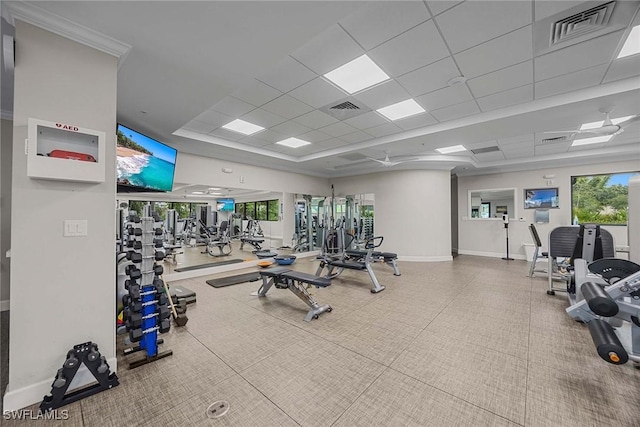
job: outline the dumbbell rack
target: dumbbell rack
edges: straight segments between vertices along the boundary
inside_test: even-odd
[[[169,331],[171,311],[167,304],[167,296],[164,292],[163,281],[159,278],[163,273],[163,267],[155,262],[163,259],[165,255],[162,243],[162,230],[158,218],[144,217],[140,218],[136,215],[130,215],[127,229],[129,237],[127,243],[127,258],[135,264],[127,267],[126,272],[129,277],[125,282],[125,288],[129,291],[123,298],[125,323],[131,342],[140,342],[135,347],[123,350],[125,355],[144,350],[146,354],[146,358],[129,363],[129,369],[135,368],[173,354],[171,350],[158,353],[158,345],[163,343],[163,339],[158,339],[158,332],[164,333]]]
[[[49,411],[74,402],[84,398],[119,385],[118,377],[115,373],[111,373],[105,357],[100,355],[97,344],[90,342],[76,345],[67,353],[67,358],[63,364],[62,368],[58,370],[56,377],[52,385],[51,394],[44,397],[40,407],[41,412]],[[99,383],[66,394],[69,387],[81,364],[84,364]]]

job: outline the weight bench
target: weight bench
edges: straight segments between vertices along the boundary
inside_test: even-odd
[[[397,264],[397,260],[398,256],[394,253],[384,252],[377,252],[375,251],[371,253],[371,257],[373,262],[383,262],[393,268],[394,274],[396,277],[401,275],[399,268]],[[361,260],[365,258],[367,254],[367,251],[355,250],[346,250],[345,252],[347,256],[356,260]]]
[[[308,322],[319,317],[319,315],[325,312],[331,312],[332,308],[328,305],[324,305],[320,306],[307,291],[305,284],[320,287],[327,287],[332,283],[329,279],[291,270],[283,267],[276,267],[259,272],[262,278],[262,284],[258,291],[252,294],[257,296],[264,297],[268,291],[273,285],[277,288],[290,290],[299,298],[312,309],[307,314],[304,320]]]
[[[255,238],[251,237],[241,237],[240,239],[241,241],[240,250],[243,250],[244,244],[247,243],[251,245],[257,250],[262,250],[261,244],[264,242],[264,239]]]
[[[169,261],[170,257],[173,264],[177,264],[177,262],[176,255],[180,254],[184,254],[184,252],[178,252],[177,249],[181,249],[183,245],[174,245],[164,244],[163,247],[165,251],[165,255],[164,262]]]

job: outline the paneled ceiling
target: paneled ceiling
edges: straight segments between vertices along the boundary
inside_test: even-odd
[[[607,111],[613,118],[640,115],[640,54],[615,59],[633,26],[640,24],[639,1],[591,2],[565,1],[478,1],[236,2],[26,2],[37,7],[133,46],[121,63],[118,79],[118,121],[189,153],[327,177],[379,171],[386,166],[369,158],[407,161],[387,169],[444,168],[466,175],[640,158],[640,119],[607,142],[572,147],[572,141],[595,135],[552,131],[575,131],[584,123],[603,120]],[[389,76],[388,80],[351,95],[329,81],[324,74],[365,54]],[[412,98],[426,112],[391,122],[376,109]],[[608,7],[570,27],[561,27],[560,42],[549,44],[555,22],[608,3]],[[248,137],[221,127],[238,118],[266,128]],[[348,118],[330,112],[330,106],[349,100],[361,108]],[[275,143],[292,136],[312,143],[297,149]],[[434,149],[462,144],[467,151],[443,155]]]

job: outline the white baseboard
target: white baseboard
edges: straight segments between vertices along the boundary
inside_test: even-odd
[[[5,311],[9,311],[10,309],[10,300],[3,300],[1,301],[0,302],[0,312]]]
[[[398,256],[398,261],[415,262],[439,262],[452,261],[454,257],[450,256]]]
[[[459,249],[457,254],[464,255],[469,255],[487,257],[500,258],[505,257],[506,253],[498,253],[478,251],[471,251],[467,250]],[[526,260],[526,256],[521,254],[516,254],[510,253],[509,256],[517,260]]]
[[[14,390],[9,382],[3,401],[3,411],[16,411],[31,405],[42,402],[44,396],[50,394],[53,380],[55,376],[55,372],[52,377],[43,381]],[[81,365],[72,381],[68,390],[70,391],[75,388],[84,386],[95,381],[94,377],[85,365]],[[111,372],[117,372],[117,359],[114,357],[107,360]]]

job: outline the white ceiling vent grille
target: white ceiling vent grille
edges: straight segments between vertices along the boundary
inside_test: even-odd
[[[358,110],[361,108],[351,102],[347,101],[331,107],[330,108],[330,109],[335,110],[343,110],[347,109]]]
[[[541,144],[545,144],[556,143],[561,142],[567,140],[567,137],[565,136],[560,136],[558,137],[549,138],[545,139],[542,139]]]
[[[551,29],[550,46],[583,36],[589,33],[599,31],[608,26],[612,14],[616,3],[615,1],[611,1],[565,18],[553,23]]]
[[[321,111],[339,120],[343,120],[358,116],[372,110],[351,96],[323,107],[319,109]]]
[[[489,153],[493,152],[500,151],[499,147],[497,146],[492,146],[488,147],[473,149],[469,150],[475,155]]]

